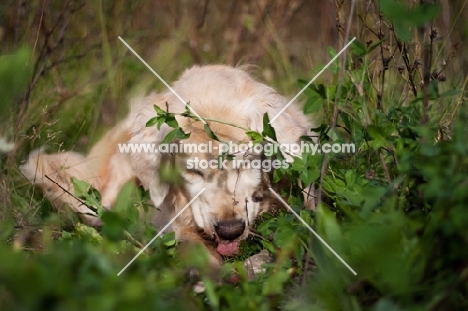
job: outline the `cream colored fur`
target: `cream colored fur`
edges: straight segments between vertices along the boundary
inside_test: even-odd
[[[58,206],[67,205],[78,213],[93,213],[75,199],[63,191],[57,184],[73,193],[72,186],[69,181],[71,176],[88,181],[101,192],[103,205],[111,208],[122,185],[135,177],[150,193],[152,201],[158,209],[154,222],[160,228],[203,188],[207,188],[177,220],[172,228],[180,240],[198,241],[207,245],[214,257],[219,259],[214,250],[219,239],[213,226],[218,222],[241,219],[247,223],[246,229],[238,239],[244,239],[249,233],[249,229],[258,214],[269,208],[267,199],[255,202],[259,193],[264,193],[269,184],[264,173],[257,169],[197,170],[185,170],[186,160],[195,158],[210,159],[217,156],[217,151],[210,154],[203,153],[183,154],[137,153],[126,155],[118,152],[117,144],[122,142],[159,144],[171,129],[164,123],[159,130],[156,126],[146,127],[146,122],[156,115],[153,104],[175,113],[184,113],[185,105],[168,89],[162,93],[134,100],[131,106],[131,112],[127,119],[110,131],[91,150],[87,156],[71,152],[49,155],[41,151],[33,152],[21,170],[32,183],[41,187],[51,202]],[[235,124],[259,132],[263,130],[262,116],[266,112],[272,119],[289,101],[278,94],[275,90],[256,80],[243,70],[221,65],[189,68],[172,87],[201,117]],[[310,123],[295,105],[291,105],[273,123],[279,143],[298,143],[300,136],[309,134]],[[250,141],[244,131],[222,123],[208,122],[214,133],[222,140],[239,143]],[[211,140],[205,133],[202,123],[178,116],[178,124],[192,134],[186,143],[207,143]],[[159,171],[162,165],[171,165],[181,169],[182,185],[171,185],[161,181]],[[261,159],[261,155],[252,153],[248,155],[238,153],[237,158]],[[93,217],[85,216],[87,222],[96,223]],[[44,177],[49,176],[55,183]],[[219,143],[213,140],[215,146]]]

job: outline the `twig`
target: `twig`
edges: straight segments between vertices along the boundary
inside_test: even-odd
[[[385,162],[385,160],[381,151],[379,151],[379,157],[384,171],[385,175],[386,178],[388,183],[391,184],[392,182],[391,176],[387,166]]]
[[[66,193],[74,198],[83,205],[84,205],[91,210],[96,213],[97,213],[97,209],[87,204],[82,200],[71,193],[66,189],[63,187],[58,183],[52,179],[47,175],[45,175],[45,177],[56,185]]]
[[[417,97],[417,89],[414,82],[413,74],[415,67],[411,65],[409,60],[408,53],[406,46],[406,44],[400,42],[397,38],[394,29],[394,27],[392,27],[392,31],[395,41],[404,61],[406,69],[408,73],[408,80],[412,91],[414,96]]]
[[[236,125],[236,124],[219,120],[210,118],[206,118],[204,117],[202,118],[206,121],[210,121],[219,123],[235,127],[241,129],[245,131],[250,131],[250,129],[240,126]],[[192,117],[196,117],[194,118],[199,119],[195,116]]]
[[[141,249],[142,249],[146,246],[144,245],[133,237],[127,230],[123,230],[125,236],[133,243],[138,247]],[[148,255],[152,254],[147,250],[149,249],[145,249],[144,253]]]
[[[40,30],[42,26],[42,23],[44,15],[44,9],[45,1],[47,0],[43,0],[42,6],[40,19],[37,33],[33,48],[33,50],[31,56],[32,58],[34,55],[34,53],[36,49],[37,43],[39,38]]]
[[[209,0],[204,0],[203,3],[203,9],[200,20],[199,21],[196,25],[195,27],[197,28],[201,28],[204,25],[205,21],[208,11]]]
[[[43,72],[46,72],[61,64],[67,63],[74,60],[78,60],[86,56],[92,50],[100,47],[100,43],[97,43],[90,46],[80,54],[67,57],[58,60],[53,62],[49,65],[43,68]]]
[[[380,49],[381,61],[382,63],[380,89],[377,94],[377,109],[382,112],[383,111],[382,102],[382,98],[384,90],[385,84],[385,76],[386,72],[388,69],[391,58],[387,58],[384,56],[384,52],[383,43],[380,44]],[[382,13],[379,13],[379,28],[378,37],[379,41],[383,40],[384,36],[382,29],[382,25],[383,21],[382,20],[383,16]]]
[[[341,8],[344,2],[344,0],[334,0],[335,5],[336,9],[335,21],[337,30],[340,35],[341,38],[345,37],[344,36],[344,29],[341,22],[341,15],[340,17]]]
[[[422,114],[421,125],[425,125],[428,121],[427,111],[428,109],[429,103],[428,90],[429,84],[431,80],[431,69],[433,45],[433,41],[436,35],[436,31],[432,28],[431,24],[431,31],[429,35],[430,40],[428,44],[425,39],[423,58],[423,97]],[[426,26],[419,31],[424,35],[427,35]]]

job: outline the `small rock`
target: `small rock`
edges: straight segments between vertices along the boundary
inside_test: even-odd
[[[262,251],[248,258],[244,261],[243,265],[246,269],[248,273],[248,278],[252,278],[256,275],[261,273],[265,273],[266,269],[262,267],[265,264],[271,263],[273,260],[273,256],[266,250],[262,250]]]

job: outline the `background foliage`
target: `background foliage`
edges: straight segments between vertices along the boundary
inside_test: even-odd
[[[466,0],[454,1],[242,1],[230,2],[98,1],[92,2],[39,0],[35,1],[5,1],[0,4],[0,92],[0,205],[0,310],[75,310],[186,309],[229,310],[467,310],[468,206],[467,82],[468,60],[464,53],[468,34]],[[294,181],[300,178],[303,186],[313,184],[317,190],[317,212],[303,210],[299,184],[284,190],[291,205],[358,273],[354,276],[291,214],[285,211],[261,216],[256,227],[257,235],[243,245],[243,256],[225,264],[221,282],[210,277],[203,250],[195,248],[179,253],[172,233],[157,240],[120,276],[116,274],[156,233],[144,215],[152,212],[146,193],[131,183],[125,186],[113,211],[102,213],[103,227],[98,230],[80,224],[73,214],[55,210],[19,173],[18,166],[30,151],[45,144],[49,151],[70,150],[84,151],[126,112],[129,99],[135,94],[163,88],[150,72],[117,40],[120,35],[168,81],[174,80],[184,68],[195,63],[255,63],[259,78],[291,97],[308,81],[354,36],[358,37],[349,50],[301,95],[305,113],[314,114],[318,122],[317,134],[321,142],[355,142],[356,154],[305,154],[288,170],[277,170],[275,178],[285,174]],[[248,280],[240,260],[265,248],[276,258],[255,280]],[[97,194],[81,187],[75,194],[89,200],[99,200]],[[236,269],[239,280],[232,285],[230,270]],[[205,292],[193,291],[202,280]]]

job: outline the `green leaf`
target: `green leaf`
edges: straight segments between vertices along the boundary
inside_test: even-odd
[[[429,99],[437,99],[439,96],[439,92],[438,85],[437,81],[433,80],[432,82],[431,80],[427,88],[428,94]]]
[[[310,184],[318,179],[320,175],[320,171],[318,170],[307,169],[300,174],[301,181],[304,183],[303,186],[309,186]]]
[[[264,248],[271,253],[276,253],[276,248],[273,243],[270,242],[266,240],[262,240],[261,242],[263,247]]]
[[[170,247],[175,246],[176,242],[175,236],[175,232],[170,232],[165,234],[161,237],[161,241],[165,246]]]
[[[334,100],[336,96],[337,90],[337,86],[335,85],[330,85],[326,87],[326,98],[328,98],[332,100]],[[344,90],[344,86],[342,86],[341,93],[342,94],[346,94],[346,91]]]
[[[116,202],[114,206],[114,211],[122,213],[124,215],[129,219],[131,223],[138,223],[138,212],[137,208],[133,205],[134,200],[134,196],[137,192],[137,188],[133,182],[127,182],[121,189],[118,194]]]
[[[367,52],[369,53],[373,51],[373,50],[379,46],[384,42],[385,42],[386,39],[384,37],[383,39],[374,44],[369,47]]]
[[[167,119],[171,120],[171,115],[166,113],[167,112],[163,112],[163,114],[159,114],[155,117],[154,117],[147,121],[146,126],[146,127],[150,127],[155,125],[156,123],[159,131],[163,123],[168,123]],[[172,125],[174,124],[173,122],[175,121],[175,124],[177,124],[177,122],[175,120],[173,121],[169,121]],[[172,114],[172,119],[174,119],[174,118]]]
[[[207,123],[205,123],[204,126],[205,133],[207,134],[209,138],[214,139],[212,140],[220,141],[219,139],[211,129]]]
[[[98,191],[96,189],[92,188],[90,184],[85,181],[80,180],[75,178],[76,177],[71,177],[71,181],[74,189],[74,195],[79,198],[84,200],[87,206],[91,208],[97,208],[101,206],[100,199],[100,195]]]
[[[103,222],[103,225],[101,231],[102,235],[113,241],[119,241],[123,239],[125,235],[123,231],[127,229],[129,222],[122,217],[122,216],[115,212],[109,211],[103,211],[101,218]]]
[[[280,181],[284,175],[284,170],[280,169],[278,169],[273,171],[273,182],[276,183]]]
[[[217,310],[219,307],[219,299],[216,293],[215,289],[215,285],[213,281],[211,279],[207,278],[203,278],[203,282],[205,289],[206,295],[209,303],[214,310]]]
[[[307,89],[305,90],[305,94],[309,97],[313,95],[319,95],[321,98],[326,99],[327,97],[327,87],[323,84],[316,84],[314,83],[309,85]],[[310,82],[302,79],[298,79],[298,84],[303,87],[309,83]]]
[[[332,64],[328,67],[330,71],[334,74],[335,74],[338,72],[339,68],[339,61],[338,63],[336,59]],[[327,49],[327,52],[331,60],[332,59],[337,55],[337,53],[334,48],[333,48],[329,46]]]
[[[343,121],[345,126],[348,130],[351,130],[352,126],[351,125],[351,119],[349,114],[343,111],[342,110],[339,114]]]
[[[78,239],[88,242],[93,245],[97,245],[101,244],[102,240],[102,236],[99,234],[95,228],[84,225],[85,224],[78,223],[75,227],[75,233]],[[67,238],[67,237],[67,236],[62,235],[62,238]],[[71,236],[70,232],[68,237],[69,238],[71,237]]]
[[[318,96],[313,96],[315,97],[309,97],[307,100],[303,110],[305,114],[312,113],[316,113],[322,110],[323,108],[323,100],[322,98]]]
[[[260,143],[263,142],[263,137],[259,132],[253,131],[249,131],[245,133],[256,143]]]
[[[158,121],[157,117],[154,117],[150,119],[146,122],[145,126],[148,127],[150,127],[156,124],[157,124],[157,119]]]
[[[346,170],[345,176],[346,186],[352,186],[354,183],[356,178],[356,174],[354,170],[348,170],[347,172]]]
[[[190,137],[191,133],[185,133],[182,128],[179,127],[176,132],[176,137],[180,139],[186,139]]]
[[[317,216],[317,229],[322,238],[330,244],[334,245],[336,252],[341,248],[342,238],[342,229],[339,225],[333,212],[326,208],[323,208],[318,210],[316,214]]]
[[[389,126],[383,127],[381,126],[369,125],[366,129],[368,133],[373,139],[372,147],[375,150],[386,145],[391,135],[393,128],[394,127]]]
[[[158,106],[157,105],[153,105],[153,106],[155,110],[158,115],[165,115],[167,112],[162,109]]]
[[[313,211],[309,210],[302,210],[300,213],[300,217],[310,226],[312,227],[314,225],[314,221],[311,215],[312,212],[313,214]]]
[[[331,59],[332,58],[335,57],[337,53],[336,54],[336,50],[332,47],[331,46],[327,47],[327,53]]]
[[[274,242],[277,247],[284,248],[289,247],[295,243],[297,239],[297,232],[294,227],[294,226],[289,225],[291,226],[281,226],[281,229],[277,230],[274,235]]]
[[[178,128],[179,126],[174,114],[170,113],[167,113],[165,120],[165,123],[169,126],[173,128]]]
[[[190,109],[190,101],[185,105],[185,109],[184,112],[180,115],[187,117],[192,117],[197,119],[199,118],[193,115],[191,110]]]
[[[173,140],[176,136],[178,132],[178,129],[174,129],[170,131],[161,142],[161,144],[167,144],[173,141]]]
[[[327,87],[323,84],[312,84],[308,87],[311,89],[323,99],[327,99]]]
[[[159,122],[161,118],[159,116],[151,118],[147,121],[145,126],[148,127],[150,127],[160,123],[161,122]]]
[[[358,57],[362,57],[366,55],[368,53],[367,49],[363,43],[357,40],[356,40],[351,44],[350,49],[352,53],[353,54]]]
[[[284,290],[283,285],[290,277],[286,269],[281,269],[277,271],[276,272],[276,273],[271,274],[267,280],[265,281],[262,292],[263,295],[270,295],[279,294],[283,292]]]
[[[270,125],[270,121],[267,113],[266,112],[263,116],[263,128],[262,135],[270,138],[274,140],[275,141],[277,141],[276,134],[274,128]]]
[[[177,121],[175,117],[175,114],[167,112],[162,109],[158,106],[157,105],[153,105],[154,108],[157,114],[157,116],[147,121],[146,126],[147,127],[153,126],[153,125],[157,124],[159,130],[163,123],[165,123],[170,127],[174,128],[178,128],[179,126]]]

